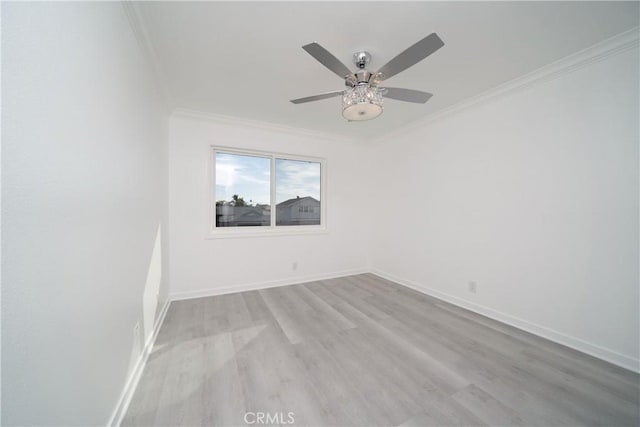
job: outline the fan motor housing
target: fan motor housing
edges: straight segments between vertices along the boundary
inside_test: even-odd
[[[373,83],[372,78],[374,74],[366,70],[362,69],[357,71],[352,75],[346,76],[345,81],[345,85],[349,87],[354,87],[358,85],[367,84]]]

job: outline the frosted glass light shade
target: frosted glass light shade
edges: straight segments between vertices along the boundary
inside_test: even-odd
[[[378,117],[383,111],[383,99],[380,89],[366,85],[360,85],[346,90],[343,95],[342,100],[343,110],[342,114],[344,118],[350,121],[360,121],[369,120]]]

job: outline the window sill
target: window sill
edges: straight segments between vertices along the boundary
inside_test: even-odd
[[[212,231],[205,235],[206,240],[216,239],[237,238],[275,237],[312,235],[319,235],[328,234],[328,231],[326,227],[321,227],[305,226],[302,228],[298,225],[295,229],[264,227],[269,229],[262,230],[241,228],[219,229]]]

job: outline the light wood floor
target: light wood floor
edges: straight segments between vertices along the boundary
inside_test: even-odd
[[[367,274],[306,284],[175,302],[171,305],[123,424],[130,425],[244,425],[245,412],[267,412],[287,421],[288,412],[294,412],[295,425],[382,425],[386,426],[467,425],[597,425],[618,426],[639,424],[639,376],[630,372],[374,276]]]

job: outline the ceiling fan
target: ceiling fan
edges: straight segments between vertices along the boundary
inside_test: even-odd
[[[378,86],[385,80],[403,71],[424,59],[442,47],[444,43],[436,33],[432,33],[408,48],[392,59],[377,72],[373,73],[365,69],[371,58],[370,52],[362,51],[354,53],[353,60],[358,69],[353,73],[337,58],[316,42],[305,45],[303,49],[330,70],[345,80],[346,90],[330,92],[292,100],[290,102],[298,104],[321,100],[338,96],[342,96],[343,117],[349,121],[360,121],[373,119],[382,113],[383,96],[389,98],[402,101],[416,103],[425,103],[432,97],[431,93],[410,89]]]

